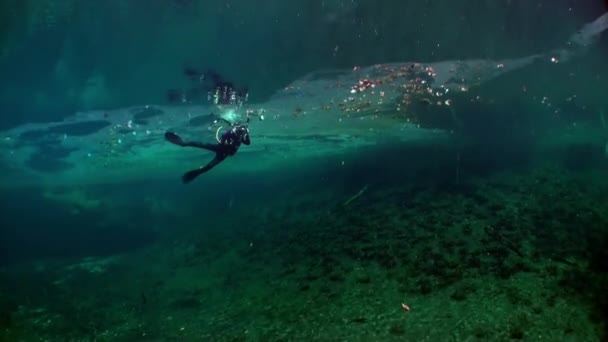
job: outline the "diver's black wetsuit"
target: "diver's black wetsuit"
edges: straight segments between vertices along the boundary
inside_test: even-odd
[[[182,177],[183,183],[189,183],[201,174],[208,171],[221,162],[227,157],[235,154],[242,143],[246,145],[250,145],[249,129],[245,126],[237,125],[223,132],[218,144],[212,144],[196,142],[188,142],[184,141],[176,134],[172,132],[165,132],[165,139],[174,144],[184,147],[196,147],[206,149],[215,152],[216,154],[215,158],[206,165],[185,173]]]

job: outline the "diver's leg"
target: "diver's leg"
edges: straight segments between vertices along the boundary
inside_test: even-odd
[[[183,146],[184,142],[181,137],[174,133],[169,131],[167,131],[164,136],[166,140],[174,144],[181,146]]]
[[[197,177],[203,173],[207,172],[208,171],[214,167],[226,158],[226,155],[218,153],[217,153],[214,159],[208,163],[208,164],[197,169],[186,172],[182,177],[183,184],[184,183],[188,183],[192,181]]]
[[[176,145],[184,147],[194,147],[206,149],[218,153],[218,145],[214,144],[210,144],[197,142],[186,142],[180,137],[176,134],[172,132],[165,132],[165,139],[170,142]]]
[[[195,147],[209,150],[217,153],[219,152],[219,148],[218,144],[214,144],[195,142],[184,142],[182,146]]]

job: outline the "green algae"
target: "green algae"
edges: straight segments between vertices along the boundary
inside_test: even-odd
[[[601,334],[606,302],[603,291],[607,282],[601,261],[607,216],[602,190],[587,185],[588,175],[564,173],[551,165],[522,172],[506,172],[489,177],[468,179],[471,187],[411,191],[410,186],[370,187],[364,194],[344,208],[344,196],[329,195],[320,206],[313,197],[295,202],[266,203],[273,206],[272,214],[241,206],[239,214],[221,219],[214,228],[175,237],[172,243],[161,242],[108,263],[102,259],[103,272],[90,272],[77,265],[93,265],[91,260],[51,265],[30,276],[32,284],[60,278],[41,295],[35,286],[21,288],[20,296],[31,300],[3,313],[2,337],[37,336],[70,336],[75,339],[123,339],[144,338],[155,339],[274,340],[356,339],[377,340],[410,339],[495,340],[524,340],[540,335],[542,340],[598,340]],[[5,270],[7,275],[28,271],[28,264]],[[402,311],[401,302],[410,305],[411,312]],[[335,203],[336,212],[326,210]],[[248,225],[240,224],[246,216]]]

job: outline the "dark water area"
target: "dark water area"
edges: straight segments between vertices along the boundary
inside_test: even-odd
[[[339,0],[279,2],[164,0],[140,1],[7,1],[0,2],[0,129],[21,128],[0,135],[0,341],[605,341],[608,337],[608,177],[608,99],[605,85],[608,73],[608,21],[595,21],[597,33],[586,26],[608,11],[606,1],[382,1]],[[211,151],[186,152],[162,139],[166,127],[192,128],[182,136],[212,142],[218,113],[236,103],[236,112],[252,111],[251,146],[242,145],[238,153],[187,185],[181,182],[182,173],[214,157]],[[386,81],[397,79],[386,63],[403,62],[396,70],[411,72],[418,60],[424,73],[400,85]],[[377,63],[380,76],[353,76],[356,84],[333,84]],[[383,89],[406,89],[390,104]],[[570,37],[583,26],[588,45]],[[464,66],[467,82],[458,83],[455,66]],[[428,77],[445,82],[434,88],[422,87]],[[39,127],[28,124],[66,119],[63,123]],[[442,70],[439,61],[457,61]],[[195,111],[186,105],[210,105]],[[290,125],[310,128],[289,132]],[[526,66],[505,71],[519,62]]]
[[[77,197],[72,205],[56,200],[79,194],[68,188],[56,190],[55,197],[45,194],[45,188],[29,187],[3,192],[4,198],[0,206],[2,217],[2,262],[7,263],[38,258],[103,256],[132,251],[173,234],[183,233],[183,229],[193,217],[175,217],[165,212],[161,223],[149,214],[150,206],[141,200],[149,196],[162,198],[183,210],[195,213],[203,232],[206,220],[215,220],[231,213],[231,201],[235,201],[240,208],[274,202],[277,196],[284,196],[287,189],[293,191],[295,195],[326,189],[342,197],[356,192],[365,185],[383,189],[406,185],[420,189],[457,189],[470,177],[489,175],[502,170],[530,167],[533,162],[533,152],[528,145],[514,144],[510,141],[501,141],[493,145],[453,148],[439,144],[435,146],[400,144],[367,148],[348,156],[348,164],[342,165],[334,160],[312,160],[309,165],[296,169],[270,170],[262,174],[245,174],[236,179],[223,177],[216,181],[193,185],[194,189],[177,187],[177,178],[110,184],[85,188],[91,197],[109,198],[110,202],[115,201],[119,208],[88,203],[91,199]],[[566,154],[567,164],[581,165],[572,159],[584,159],[589,166],[595,167],[604,160],[600,152],[596,161],[574,147]],[[113,215],[118,217],[107,224],[98,224]]]
[[[31,187],[5,191],[0,207],[2,214],[2,264],[37,258],[104,256],[132,251],[172,235],[182,234],[190,219],[200,220],[200,230],[205,231],[205,221],[220,220],[240,208],[253,207],[276,201],[277,197],[296,196],[326,189],[339,197],[355,193],[365,185],[384,190],[401,187],[411,188],[413,197],[419,191],[468,193],[472,187],[470,179],[489,177],[502,172],[527,172],[543,162],[529,140],[506,133],[511,139],[499,136],[494,139],[485,139],[483,144],[455,146],[417,144],[396,144],[365,148],[354,154],[345,155],[341,159],[346,164],[336,163],[336,159],[325,160],[314,159],[296,169],[270,170],[264,174],[248,173],[241,175],[238,179],[221,177],[217,180],[195,184],[190,189],[176,186],[176,178],[109,184],[85,188],[89,196],[109,199],[110,204],[116,204],[116,208],[101,204],[87,204],[91,199],[77,197],[71,205],[67,199],[75,194],[70,188],[60,189],[53,195],[45,194],[43,188]],[[608,162],[598,146],[584,144],[567,146],[545,153],[544,158],[567,171],[577,172],[606,167]],[[158,197],[195,216],[186,217],[164,212],[161,223],[158,215],[150,215],[150,204],[141,200],[150,197]],[[98,224],[114,214],[111,224]],[[63,196],[66,202],[56,201]]]
[[[81,257],[94,255],[107,255],[127,250],[132,250],[154,240],[154,233],[144,226],[123,222],[119,225],[98,227],[94,223],[99,222],[107,212],[92,210],[76,215],[64,206],[52,201],[41,198],[40,189],[33,188],[5,193],[7,200],[0,206],[3,214],[2,225],[2,263],[8,263],[33,258],[50,257]]]

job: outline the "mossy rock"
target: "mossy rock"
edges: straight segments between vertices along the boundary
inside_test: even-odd
[[[175,300],[171,303],[171,307],[176,309],[183,310],[197,310],[201,308],[202,307],[202,303],[198,298],[192,297],[183,297]]]
[[[490,337],[491,333],[490,329],[486,326],[485,325],[481,325],[473,328],[472,335],[479,339],[486,340]]]
[[[367,319],[364,317],[360,316],[358,317],[353,318],[350,320],[353,324],[354,323],[362,324],[367,322]]]
[[[12,321],[11,314],[8,312],[3,311],[1,312],[0,313],[0,328],[10,328],[12,325]]]
[[[426,295],[430,294],[433,290],[433,286],[432,281],[426,278],[421,278],[416,281],[416,286],[419,291],[421,295]]]
[[[524,338],[525,334],[522,328],[518,327],[512,327],[509,332],[509,337],[512,339],[518,340],[522,340]]]
[[[451,292],[450,298],[456,301],[463,301],[466,299],[468,294],[467,293],[461,286],[457,286],[452,293]]]
[[[358,278],[357,276],[356,282],[359,284],[370,284],[371,282],[371,278],[368,276],[359,276]]]
[[[403,336],[405,333],[405,329],[402,325],[398,324],[394,324],[389,327],[389,333],[394,336]]]
[[[338,273],[333,273],[328,276],[328,277],[330,281],[335,282],[340,282],[344,281],[344,276],[342,274]]]

